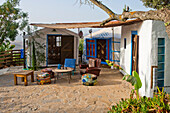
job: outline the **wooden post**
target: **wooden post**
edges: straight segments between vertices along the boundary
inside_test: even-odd
[[[112,49],[113,53],[112,51],[113,59],[114,60],[115,60],[114,53],[114,26],[112,29]]]
[[[28,85],[27,80],[27,76],[24,76],[24,85],[27,86]]]
[[[34,70],[31,74],[31,82],[34,82]]]
[[[26,64],[25,59],[26,61],[25,54],[25,32],[23,32],[23,43],[24,55],[24,68],[26,68]]]
[[[13,50],[11,50],[11,61],[12,59],[11,64],[14,65],[13,58]]]

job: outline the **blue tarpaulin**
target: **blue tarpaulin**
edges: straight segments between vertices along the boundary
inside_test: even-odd
[[[24,49],[22,49],[20,50],[21,54],[20,58],[22,58],[23,60],[24,56]]]

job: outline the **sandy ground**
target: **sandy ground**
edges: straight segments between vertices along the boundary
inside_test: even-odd
[[[95,113],[102,113],[107,112],[109,107],[117,102],[122,98],[128,98],[132,87],[130,84],[125,81],[122,81],[122,76],[118,70],[113,70],[106,68],[102,68],[101,74],[98,78],[98,84],[95,86],[82,86],[80,76],[78,70],[72,78],[70,85],[67,79],[68,75],[61,75],[59,79],[55,84],[53,79],[51,84],[41,85],[37,85],[36,82],[32,83],[30,81],[30,76],[29,79],[28,86],[24,86],[19,78],[19,85],[14,85],[13,75],[11,73],[3,75],[0,75],[0,113],[35,113],[33,112],[40,113]]]

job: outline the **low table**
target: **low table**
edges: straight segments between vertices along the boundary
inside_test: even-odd
[[[57,80],[59,76],[59,73],[69,73],[68,76],[69,83],[70,83],[71,75],[71,74],[73,70],[74,69],[56,69],[52,70],[54,73],[57,73]],[[56,82],[56,78],[55,76],[55,80]]]
[[[20,71],[12,74],[14,74],[14,85],[17,85],[17,77],[23,77],[21,78],[23,83],[24,80],[24,85],[27,86],[28,85],[27,80],[27,76],[31,75],[31,82],[34,82],[34,71],[30,70],[22,70],[24,71]]]

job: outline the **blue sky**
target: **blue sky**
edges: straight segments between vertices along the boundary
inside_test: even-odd
[[[108,16],[104,11],[99,8],[95,6],[93,8],[88,5],[80,5],[79,0],[21,0],[19,8],[20,7],[23,11],[28,12],[29,16],[29,22],[32,23],[49,23],[68,22],[86,22],[101,21],[108,18]],[[122,13],[122,11],[124,7],[124,5],[128,5],[132,10],[142,11],[146,11],[150,9],[149,8],[144,7],[141,1],[139,0],[102,0],[104,4],[117,13]],[[84,29],[84,34],[88,34],[87,29]],[[0,4],[1,4],[6,0],[0,0]],[[76,31],[78,30],[73,30]]]

